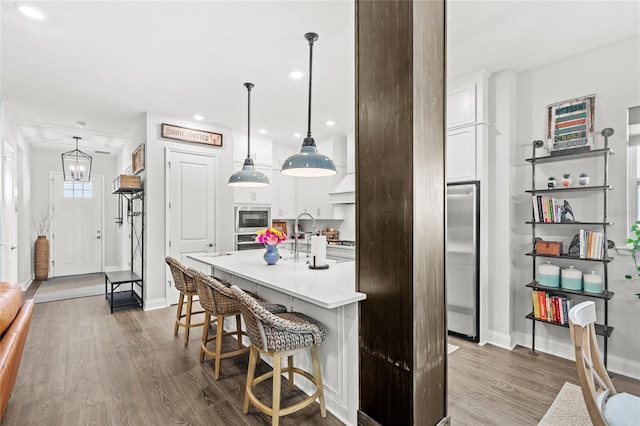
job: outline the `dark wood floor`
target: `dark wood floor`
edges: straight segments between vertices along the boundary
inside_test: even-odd
[[[182,330],[176,338],[173,334],[174,307],[145,312],[137,309],[126,310],[110,314],[105,298],[99,296],[36,304],[29,335],[18,377],[1,425],[167,425],[171,424],[254,425],[270,425],[269,418],[252,407],[247,415],[241,413],[247,361],[246,355],[222,361],[221,379],[213,381],[213,363],[209,360],[201,364],[198,360],[200,329],[192,330],[191,344],[184,346]],[[449,357],[449,410],[453,425],[537,425],[565,381],[578,383],[573,362],[547,355],[531,357],[524,347],[509,351],[488,345],[483,347],[458,339],[450,341],[461,347]],[[341,425],[333,415],[322,420],[317,404],[282,419],[281,425]],[[640,394],[640,382],[616,376],[613,381],[620,390]],[[284,385],[282,393],[289,403],[302,397],[299,391],[290,392]],[[269,383],[264,383],[259,393],[269,402]],[[258,368],[265,372],[269,367],[265,362]]]

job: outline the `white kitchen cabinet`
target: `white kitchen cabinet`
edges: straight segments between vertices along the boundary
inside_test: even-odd
[[[454,182],[476,180],[476,126],[468,126],[447,132],[446,159],[446,178],[447,182]]]
[[[279,169],[273,169],[271,183],[272,181],[272,219],[293,219],[297,216],[296,209],[296,178],[291,176],[284,175],[280,173]]]
[[[247,203],[250,204],[271,204],[271,193],[272,189],[270,185],[265,187],[234,187],[234,203],[241,204]],[[265,174],[271,182],[272,180],[271,167],[255,166],[255,169]],[[243,163],[235,162],[234,165],[234,173],[242,169]]]
[[[256,164],[272,166],[272,144],[269,142],[251,140],[251,157],[255,165]],[[243,163],[247,156],[247,141],[242,139],[236,138],[234,141],[234,161]]]
[[[449,128],[472,124],[476,121],[476,81],[467,81],[451,87],[447,91],[447,128]]]
[[[296,202],[298,214],[305,212],[310,213],[315,219],[334,219],[334,206],[330,201],[329,193],[332,192],[336,185],[343,179],[346,174],[346,166],[336,166],[338,173],[331,177],[307,178],[297,178],[296,189]]]

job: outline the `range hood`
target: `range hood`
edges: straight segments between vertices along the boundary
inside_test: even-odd
[[[348,173],[343,179],[335,188],[329,195],[329,202],[333,204],[355,204],[355,173]]]

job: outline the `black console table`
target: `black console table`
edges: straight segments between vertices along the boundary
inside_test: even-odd
[[[142,308],[143,304],[142,294],[143,292],[143,282],[142,278],[132,271],[114,271],[105,273],[105,295],[109,303],[111,311],[113,314],[114,308],[137,305]],[[119,287],[124,284],[130,284],[130,290],[119,290]],[[135,290],[139,288],[139,293]]]

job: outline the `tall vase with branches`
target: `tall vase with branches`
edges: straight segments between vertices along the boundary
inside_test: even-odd
[[[51,221],[51,210],[49,206],[47,209],[42,211],[41,215],[37,218],[33,218],[33,225],[37,235],[37,239],[35,243],[34,258],[35,279],[41,281],[47,280],[49,269],[49,242],[47,238],[50,229]]]

